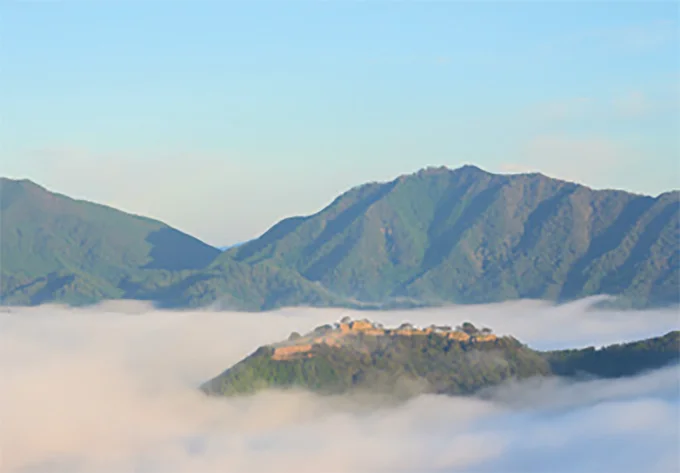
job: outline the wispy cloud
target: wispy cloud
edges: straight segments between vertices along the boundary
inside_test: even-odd
[[[527,144],[527,155],[533,158],[549,159],[563,163],[569,163],[570,160],[585,161],[605,167],[615,164],[619,160],[623,150],[618,147],[616,143],[605,139],[588,139],[574,138],[564,135],[541,135],[533,138]]]
[[[407,320],[417,324],[471,322],[514,334],[531,345],[600,344],[657,334],[678,326],[677,313],[670,311],[605,313],[592,310],[588,301],[556,307],[543,303],[525,301],[506,304],[411,311],[364,313],[319,309],[290,309],[270,313],[160,312],[143,305],[107,304],[97,308],[73,310],[55,307],[22,308],[0,316],[0,439],[3,472],[48,471],[88,472],[93,471],[180,472],[245,471],[346,472],[389,471],[538,471],[637,471],[664,472],[677,467],[678,439],[677,368],[622,381],[600,381],[577,384],[558,382],[516,384],[490,391],[484,400],[423,396],[404,406],[368,412],[349,402],[301,393],[270,393],[230,401],[205,398],[195,389],[199,383],[225,369],[259,345],[280,339],[292,331],[304,331],[347,315],[371,318],[391,325]]]
[[[567,44],[586,44],[591,48],[603,50],[610,52],[629,54],[640,54],[653,52],[663,47],[676,45],[680,37],[680,25],[676,19],[659,19],[651,22],[604,28],[597,28],[579,32],[563,39],[560,43]]]
[[[392,56],[380,56],[368,57],[364,59],[364,62],[371,65],[390,66],[440,66],[449,65],[455,62],[456,60],[453,56],[447,55],[402,55],[404,56],[396,55]]]
[[[588,39],[593,39],[599,42],[604,46],[619,49],[636,53],[647,52],[668,45],[676,45],[680,37],[680,32],[679,25],[677,20],[659,20],[648,24],[634,25],[629,27],[606,29],[595,31],[588,35]]]
[[[646,120],[662,120],[666,122],[671,122],[680,120],[680,95],[673,87],[677,89],[677,85],[662,89],[653,96],[640,90],[629,90],[612,98],[608,108],[603,107],[608,114],[605,118],[616,121],[625,121],[635,123],[643,122]]]
[[[518,161],[505,163],[500,166],[500,171],[513,173],[532,172],[541,172],[549,176],[581,183],[590,183],[595,182],[610,173],[612,168],[621,166],[636,159],[633,152],[612,139],[596,137],[581,138],[573,135],[556,133],[534,135],[525,142],[517,154]]]
[[[638,89],[630,89],[612,94],[608,97],[575,97],[536,103],[529,106],[521,114],[522,118],[544,128],[551,128],[557,132],[562,127],[586,123],[607,124],[626,122],[633,123],[639,123],[643,120],[659,118],[670,118],[670,115],[680,113],[680,103],[678,93],[670,90],[654,91],[654,94]]]
[[[627,181],[633,169],[641,169],[650,158],[650,152],[644,150],[652,145],[658,163],[671,162],[677,159],[677,141],[669,138],[668,134],[673,124],[680,124],[680,96],[676,84],[670,85],[666,77],[653,87],[617,89],[605,96],[579,97],[566,97],[556,100],[533,103],[518,113],[517,120],[524,128],[523,134],[510,158],[499,166],[500,172],[528,172],[539,171],[551,176],[601,187],[604,182],[616,182],[616,177]]]
[[[552,101],[540,103],[530,107],[527,114],[534,119],[542,122],[546,121],[551,122],[561,122],[569,120],[575,120],[582,119],[590,113],[595,105],[592,99],[585,97],[577,97],[573,98]]]

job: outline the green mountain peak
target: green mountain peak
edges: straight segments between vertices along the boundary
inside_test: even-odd
[[[374,182],[351,188],[315,214],[283,219],[258,238],[223,252],[160,222],[51,192],[30,181],[0,180],[2,259],[0,285],[4,304],[32,304],[50,301],[82,303],[111,298],[151,299],[165,306],[182,307],[214,304],[235,309],[260,310],[290,305],[339,306],[362,308],[409,307],[455,303],[482,303],[524,298],[566,301],[598,294],[618,295],[622,306],[648,307],[680,303],[680,191],[670,191],[653,198],[617,190],[598,190],[536,174],[495,175],[470,164],[454,169],[433,166],[386,182]]]

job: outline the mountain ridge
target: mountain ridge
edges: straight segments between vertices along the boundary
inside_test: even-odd
[[[110,298],[138,298],[176,307],[211,305],[226,299],[228,307],[246,310],[265,310],[286,305],[306,305],[368,308],[492,302],[521,298],[566,301],[597,294],[620,295],[623,305],[641,307],[680,303],[679,257],[674,249],[680,246],[680,190],[670,190],[655,197],[618,190],[597,190],[575,183],[551,178],[540,173],[492,174],[472,164],[455,169],[433,166],[383,182],[371,182],[352,187],[314,214],[282,219],[259,237],[222,252],[157,220],[52,192],[28,180],[0,179],[3,248],[0,289],[3,303],[26,304],[53,301],[78,302],[68,294],[91,293],[85,303]],[[110,243],[127,237],[108,221],[113,220],[138,236],[122,247]],[[147,242],[149,226],[166,231],[163,241]],[[148,260],[151,245],[164,257],[155,266]],[[35,248],[35,240],[43,241],[43,247]],[[135,254],[134,258],[121,258],[122,254]],[[53,249],[46,243],[61,242]],[[123,260],[110,265],[106,260]]]
[[[420,290],[411,291],[407,289],[401,294],[393,287],[392,292],[377,290],[372,294],[354,292],[350,281],[343,281],[341,285],[331,277],[324,278],[324,272],[338,270],[332,266],[334,259],[341,261],[350,253],[350,247],[357,244],[374,245],[370,254],[375,255],[394,245],[399,235],[393,232],[389,220],[400,220],[402,245],[419,246],[423,254],[415,255],[402,250],[396,258],[392,257],[392,263],[405,255],[411,259],[411,265],[416,266],[407,277],[398,278],[397,284],[405,287],[415,283],[442,262],[437,259],[447,256],[472,225],[476,223],[477,215],[487,210],[496,201],[496,221],[506,219],[502,208],[510,199],[520,204],[523,191],[518,183],[538,187],[552,186],[554,190],[548,198],[534,204],[525,217],[525,221],[514,222],[514,233],[521,238],[516,243],[515,251],[523,246],[536,244],[539,238],[532,234],[541,223],[540,211],[545,210],[550,218],[550,207],[566,206],[560,200],[576,199],[623,200],[629,205],[633,202],[638,207],[627,210],[630,214],[628,225],[639,224],[644,212],[655,205],[673,203],[679,199],[680,192],[674,191],[663,193],[656,197],[632,194],[624,191],[595,191],[577,184],[552,179],[539,174],[519,174],[508,176],[491,174],[471,165],[451,171],[446,168],[430,168],[383,183],[371,183],[353,188],[343,194],[322,210],[309,216],[288,218],[279,222],[261,236],[234,250],[229,250],[225,257],[232,257],[240,261],[257,263],[266,260],[278,260],[287,265],[294,264],[297,270],[310,280],[318,280],[328,287],[340,288],[341,294],[366,300],[373,297],[378,299],[397,295],[404,295],[417,297],[425,295],[429,299],[439,294],[423,294]],[[429,221],[410,214],[412,222],[404,223],[404,209],[408,210],[410,204],[409,199],[396,197],[390,209],[378,208],[395,194],[400,186],[405,187],[417,179],[428,178],[430,186],[436,180],[456,180],[448,193],[441,193],[437,200],[444,200],[444,204],[434,208],[426,209],[431,203],[426,202],[418,207],[421,216],[424,208],[432,214]],[[450,215],[456,201],[465,197],[467,191],[476,202],[467,208],[460,208],[449,226],[445,221]],[[363,231],[371,211],[375,220],[383,220],[379,226],[372,222],[372,239],[357,237],[356,233]],[[454,266],[444,269],[450,273],[462,265],[472,266],[480,263],[465,255],[459,254]],[[583,249],[583,254],[587,250],[599,257],[607,253],[590,246],[591,235],[584,238],[589,247]],[[556,298],[561,295],[565,299],[578,295],[581,288],[562,294],[547,294],[548,298]],[[309,259],[321,249],[325,259],[304,263],[305,258]],[[596,213],[597,209],[588,209],[589,202],[579,203],[582,212]],[[348,232],[342,244],[332,243],[343,230]],[[530,297],[543,296],[538,291],[526,291],[518,296]],[[490,232],[485,228],[479,230],[475,238],[484,239]],[[427,234],[413,235],[414,230],[427,225]],[[380,239],[379,231],[384,239],[383,245],[376,245],[375,240]],[[383,257],[382,267],[390,267],[390,261]],[[552,225],[560,225],[559,219],[553,218]],[[580,266],[587,266],[588,261],[580,261]],[[521,193],[519,197],[511,195],[513,191]],[[360,264],[362,258],[357,258],[353,263]],[[673,212],[674,208],[669,205],[667,211]],[[602,244],[607,239],[599,235]],[[678,215],[670,215],[676,222]],[[594,291],[586,291],[586,295],[592,295]],[[625,218],[619,225],[626,225]],[[357,224],[356,218],[364,219]],[[552,255],[555,260],[560,255]],[[583,225],[591,222],[578,222]],[[528,225],[529,232],[524,231]]]

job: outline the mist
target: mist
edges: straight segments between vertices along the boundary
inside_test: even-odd
[[[306,392],[267,392],[251,397],[227,400],[203,396],[197,387],[263,345],[344,317],[367,318],[393,327],[407,321],[417,325],[458,325],[465,321],[492,328],[497,334],[511,334],[535,349],[596,346],[659,335],[680,327],[678,310],[602,311],[593,309],[594,299],[556,306],[531,300],[489,305],[377,312],[301,308],[262,313],[197,311],[171,312],[136,303],[109,303],[82,309],[48,306],[12,309],[0,315],[0,472],[10,472],[352,472],[395,471],[482,472],[680,472],[680,388],[678,367],[670,367],[627,379],[568,382],[561,380],[530,380],[487,390],[477,399],[423,395],[401,406],[370,410],[360,409],[356,399],[320,397]]]

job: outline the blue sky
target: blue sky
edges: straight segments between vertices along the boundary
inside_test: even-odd
[[[680,37],[678,3],[547,2],[303,1],[73,1],[53,2],[1,2],[0,97],[3,123],[0,129],[0,175],[30,178],[53,190],[158,218],[219,246],[255,237],[281,217],[315,212],[347,188],[370,180],[385,180],[430,165],[458,166],[469,162],[493,172],[537,171],[599,188],[612,187],[653,194],[680,187]]]

